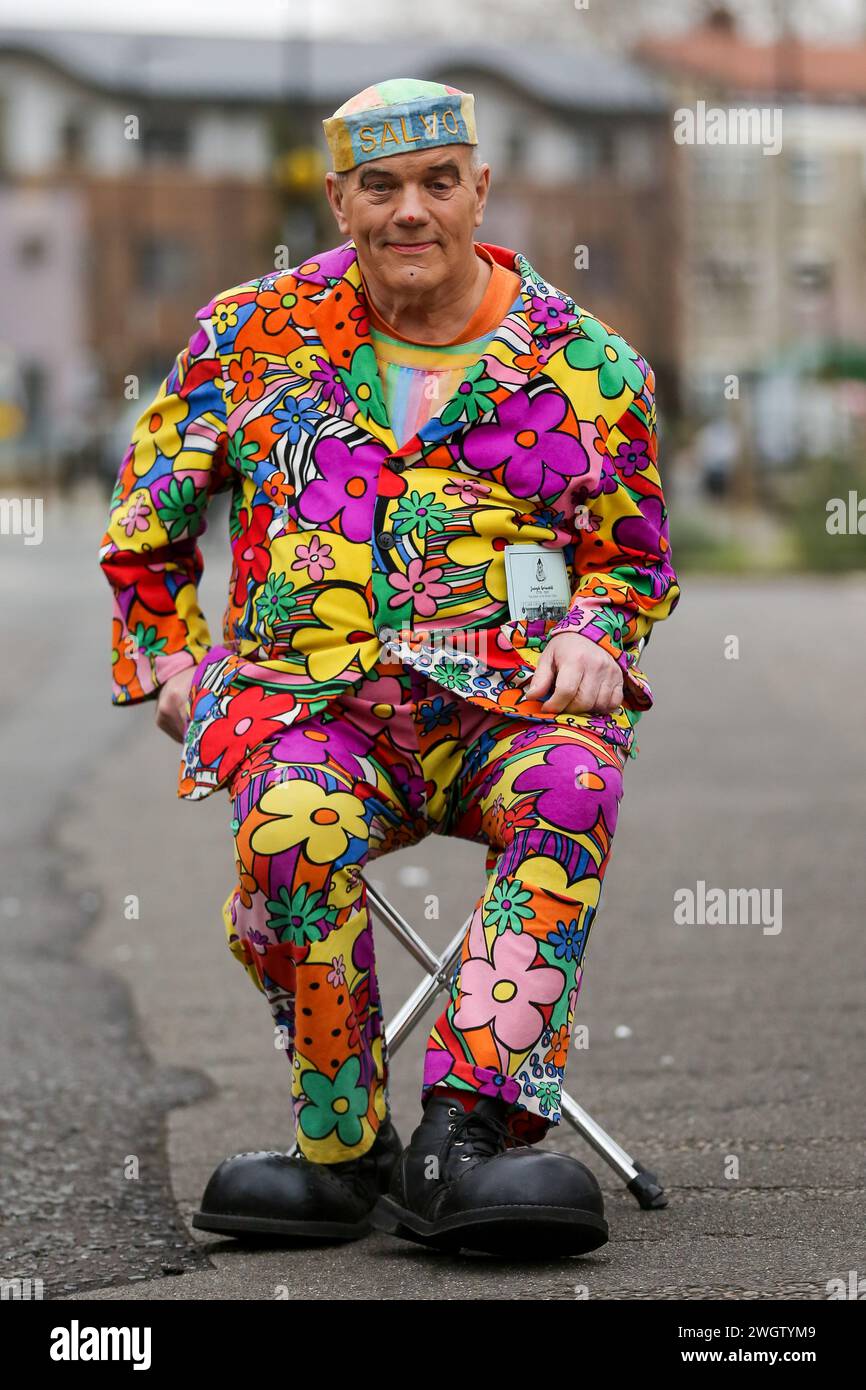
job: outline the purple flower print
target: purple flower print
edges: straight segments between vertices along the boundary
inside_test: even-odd
[[[616,827],[619,801],[622,795],[622,775],[618,767],[601,764],[592,751],[581,743],[564,742],[547,751],[542,762],[521,772],[514,780],[514,790],[520,794],[535,793],[534,807],[539,817],[558,829],[574,834],[590,831],[602,813],[610,834]]]
[[[344,404],[348,398],[348,393],[334,366],[323,358],[317,356],[314,360],[320,365],[310,373],[310,382],[321,382],[321,394],[324,400],[333,400],[337,406]]]
[[[473,1067],[473,1074],[478,1083],[477,1092],[482,1095],[495,1095],[507,1103],[513,1103],[519,1098],[521,1091],[520,1083],[516,1079],[497,1072],[491,1067]]]
[[[617,450],[616,460],[620,473],[625,477],[630,477],[638,470],[645,470],[649,465],[651,461],[647,454],[647,443],[643,440],[635,440],[622,443]]]
[[[425,1054],[423,1084],[425,1089],[435,1086],[445,1078],[451,1070],[453,1065],[453,1059],[449,1052],[436,1048],[428,1047]]]
[[[574,436],[559,429],[569,407],[559,392],[548,391],[528,400],[523,392],[517,392],[497,407],[497,421],[479,425],[466,436],[463,446],[464,459],[472,469],[482,473],[494,472],[504,466],[504,485],[515,498],[558,496],[563,491],[565,479],[579,477],[589,472],[589,459],[585,449]]]
[[[357,728],[348,720],[330,724],[324,731],[316,719],[312,719],[290,726],[286,732],[276,737],[272,746],[273,759],[279,763],[303,766],[325,764],[331,755],[337,758],[341,766],[360,782],[364,779],[364,769],[358,760],[368,754],[373,740],[370,735]],[[279,769],[273,776],[273,780],[279,780]]]
[[[640,517],[622,517],[613,524],[613,540],[622,553],[610,561],[611,565],[620,561],[637,569],[645,579],[645,583],[634,582],[641,592],[647,591],[655,598],[662,597],[676,577],[670,561],[670,546],[660,549],[660,540],[669,538],[669,525],[667,516],[662,521],[662,502],[657,496],[646,496],[639,499]],[[660,565],[656,556],[664,558]]]
[[[530,320],[536,324],[543,324],[546,330],[561,328],[567,320],[576,317],[569,311],[565,300],[560,297],[554,296],[545,299],[533,294],[531,302]]]
[[[386,451],[381,444],[363,444],[351,451],[341,438],[325,437],[314,447],[313,460],[322,476],[307,484],[300,494],[298,505],[302,517],[315,523],[329,522],[341,515],[344,535],[351,541],[369,540],[378,473]]]

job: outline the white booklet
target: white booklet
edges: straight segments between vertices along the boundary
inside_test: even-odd
[[[511,619],[558,619],[567,612],[571,599],[571,590],[564,553],[560,550],[553,550],[538,544],[511,544],[505,546],[504,553],[509,611]]]

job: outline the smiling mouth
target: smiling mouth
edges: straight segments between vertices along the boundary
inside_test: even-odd
[[[423,252],[433,247],[436,242],[428,241],[429,242],[407,243],[387,243],[388,246],[399,253],[406,254],[414,252]]]

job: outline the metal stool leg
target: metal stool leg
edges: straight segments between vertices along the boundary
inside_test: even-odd
[[[362,875],[369,903],[391,933],[425,969],[428,978],[421,981],[385,1031],[389,1054],[393,1054],[413,1029],[435,996],[441,991],[450,991],[452,973],[459,959],[463,941],[472,919],[471,914],[441,955],[437,957],[401,914]],[[668,1199],[656,1176],[628,1154],[588,1113],[563,1090],[561,1104],[563,1117],[617,1173],[643,1209],[658,1209],[667,1206]],[[297,1151],[296,1143],[288,1152]]]

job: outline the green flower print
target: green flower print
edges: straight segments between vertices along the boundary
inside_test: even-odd
[[[479,416],[493,408],[495,403],[490,392],[496,389],[497,383],[486,374],[486,363],[482,357],[478,362],[468,369],[463,380],[454,395],[445,406],[439,418],[444,425],[449,425],[462,418],[470,422],[477,420]]]
[[[366,1090],[358,1084],[360,1073],[360,1058],[352,1054],[342,1065],[333,1080],[322,1073],[310,1070],[303,1073],[302,1084],[307,1101],[300,1109],[298,1120],[299,1127],[306,1136],[314,1140],[325,1138],[336,1129],[340,1142],[348,1147],[359,1144],[363,1133],[361,1118],[368,1110],[368,1098]]]
[[[261,618],[268,623],[286,620],[294,603],[290,597],[295,587],[284,574],[271,573],[268,576],[263,589],[256,601],[256,607]]]
[[[469,677],[466,667],[460,663],[444,660],[436,665],[437,680],[447,688],[461,691],[469,688]]]
[[[331,911],[321,905],[321,894],[309,893],[302,884],[291,897],[286,885],[281,885],[276,900],[266,900],[270,915],[267,925],[273,928],[281,942],[288,940],[295,945],[303,945],[307,941],[317,941],[323,939],[322,923],[332,924]]]
[[[358,347],[352,356],[350,369],[340,368],[337,374],[362,412],[367,418],[383,427],[387,428],[389,423],[383,399],[375,352],[371,344],[367,343]]]
[[[167,639],[163,637],[157,638],[157,628],[153,626],[145,627],[143,623],[138,622],[132,632],[134,647],[135,652],[144,654],[149,657],[157,655],[164,649]]]
[[[194,481],[190,478],[181,479],[173,478],[163,493],[157,506],[157,513],[166,530],[169,540],[174,540],[185,533],[193,534],[198,532],[201,518],[207,499],[207,489],[196,489]]]
[[[560,1088],[555,1082],[543,1081],[538,1084],[536,1093],[540,1111],[545,1115],[558,1110],[560,1101]]]
[[[419,537],[426,537],[428,531],[444,532],[449,511],[443,503],[434,501],[434,493],[429,493],[422,496],[414,489],[409,496],[403,498],[393,514],[394,528],[400,534],[415,531]]]
[[[259,445],[253,441],[244,442],[244,435],[243,430],[238,430],[230,438],[227,449],[227,461],[244,475],[251,476],[255,472],[256,464],[252,458],[259,450]]]
[[[490,899],[484,904],[483,911],[485,925],[496,925],[497,935],[501,935],[509,929],[517,933],[523,931],[523,919],[534,918],[533,908],[525,906],[532,898],[532,891],[520,887],[517,879],[503,879],[494,886]]]
[[[621,395],[625,385],[637,394],[641,389],[645,378],[636,360],[637,355],[622,337],[609,331],[597,320],[586,319],[581,322],[581,329],[585,336],[570,341],[564,349],[565,358],[569,365],[578,370],[599,370],[599,390],[607,399]]]
[[[628,623],[628,619],[621,610],[614,608],[597,609],[593,616],[595,624],[608,634],[613,641],[621,646],[624,644]]]

